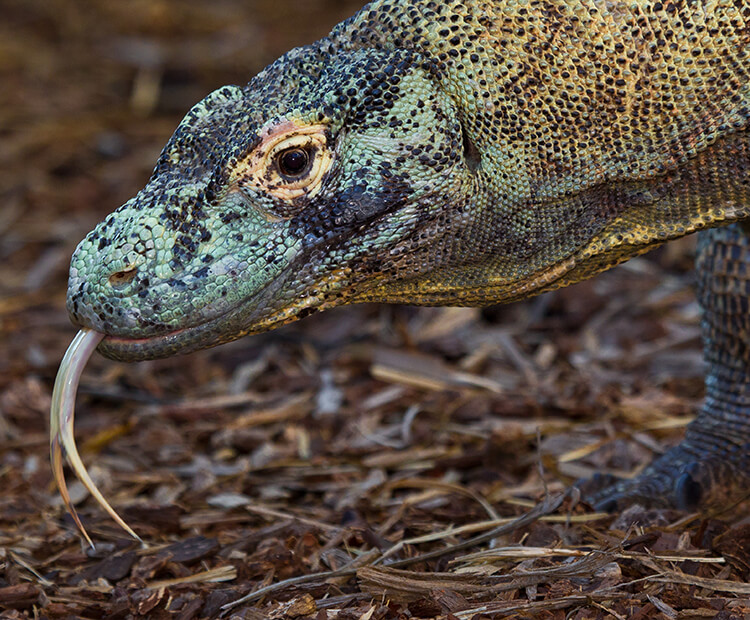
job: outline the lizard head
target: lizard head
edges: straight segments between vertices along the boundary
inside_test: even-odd
[[[215,91],[190,110],[162,152],[151,179],[138,194],[107,217],[80,244],[72,257],[67,303],[72,322],[106,334],[98,350],[109,357],[127,360],[156,358],[203,348],[269,329],[324,308],[363,300],[377,283],[407,280],[432,266],[420,253],[429,242],[431,255],[449,252],[451,224],[458,226],[462,207],[471,192],[472,177],[462,153],[462,129],[450,99],[435,87],[428,68],[413,52],[370,49],[339,53],[325,40],[283,56],[244,87],[228,86]],[[451,201],[452,222],[440,207]]]

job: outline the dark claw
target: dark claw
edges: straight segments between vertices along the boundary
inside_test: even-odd
[[[602,512],[606,512],[610,513],[615,512],[618,508],[618,496],[617,496],[606,499],[600,501],[594,504],[595,510]]]
[[[674,490],[674,502],[676,507],[681,510],[690,511],[695,510],[700,504],[704,494],[702,485],[693,478],[693,473],[699,464],[695,463],[676,480]]]
[[[580,490],[581,496],[584,500],[591,504],[593,500],[605,494],[616,484],[621,480],[610,474],[602,474],[597,472],[589,478],[583,478],[576,481],[573,485]]]
[[[591,478],[578,480],[575,485],[580,491],[583,499],[598,511],[609,512],[613,512],[617,510],[621,496],[619,492],[619,487],[626,483],[622,479],[611,474],[604,474],[596,472]]]

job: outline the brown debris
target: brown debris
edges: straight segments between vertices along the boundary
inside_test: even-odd
[[[29,583],[24,583],[0,588],[0,609],[21,609],[28,608],[39,603],[42,595],[42,589],[36,585]]]
[[[621,515],[600,515],[557,493],[591,472],[629,474],[679,439],[702,397],[698,314],[692,290],[690,238],[582,284],[519,304],[487,310],[358,306],[325,313],[277,331],[192,355],[126,366],[93,356],[83,376],[77,407],[77,441],[93,479],[149,547],[141,548],[116,527],[78,484],[70,493],[97,549],[84,546],[51,481],[46,422],[57,365],[74,334],[64,309],[68,256],[90,227],[140,188],[179,117],[207,92],[225,83],[240,83],[290,47],[313,40],[363,4],[363,0],[230,0],[214,3],[198,0],[68,3],[29,0],[4,7],[0,27],[0,472],[0,618],[204,618],[336,620],[535,618],[739,618],[750,614],[750,536],[743,506],[709,518],[635,508]]]

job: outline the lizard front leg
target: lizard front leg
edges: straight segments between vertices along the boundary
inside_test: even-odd
[[[636,479],[626,480],[598,476],[580,485],[585,497],[597,508],[611,511],[636,503],[646,506],[712,510],[726,507],[750,494],[750,238],[748,225],[736,224],[700,233],[696,263],[698,278],[698,299],[703,311],[702,327],[704,344],[704,356],[708,364],[705,401],[696,419],[688,426],[684,440],[655,461]]]

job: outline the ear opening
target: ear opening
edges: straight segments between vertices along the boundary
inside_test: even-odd
[[[464,160],[465,160],[470,171],[473,173],[481,166],[481,155],[478,149],[469,136],[465,126],[462,123],[462,140]]]

